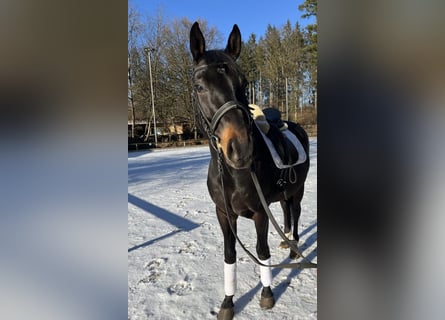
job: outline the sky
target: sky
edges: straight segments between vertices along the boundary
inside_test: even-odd
[[[280,28],[289,20],[293,26],[298,21],[302,27],[314,22],[314,18],[306,19],[301,18],[302,12],[298,10],[298,6],[304,2],[304,0],[283,0],[269,1],[247,0],[204,1],[202,0],[129,0],[129,3],[137,8],[141,13],[151,16],[155,15],[158,9],[162,9],[163,15],[168,21],[178,18],[187,17],[191,22],[195,21],[199,18],[206,20],[210,26],[214,26],[224,35],[228,35],[232,29],[234,23],[236,23],[240,29],[245,41],[251,33],[255,33],[258,37],[263,36],[267,28],[268,24]]]

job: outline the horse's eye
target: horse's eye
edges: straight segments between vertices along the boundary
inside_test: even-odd
[[[195,85],[195,88],[196,92],[200,93],[200,92],[204,91],[204,88],[200,85]]]

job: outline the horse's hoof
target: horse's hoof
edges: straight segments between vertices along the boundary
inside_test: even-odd
[[[299,258],[302,258],[301,254],[298,252],[294,252],[296,251],[291,250],[289,256],[289,258],[295,260]]]
[[[302,256],[300,252],[296,252],[292,250],[290,250],[289,258],[295,260],[299,258],[302,258]]]
[[[233,296],[228,296],[226,295],[221,305],[221,306],[220,310],[218,314],[217,320],[229,320],[233,319],[234,315],[234,311]]]
[[[273,308],[274,304],[275,304],[275,300],[273,296],[271,297],[265,298],[261,297],[260,303],[260,307],[263,309],[269,309]]]
[[[232,308],[221,308],[218,314],[217,320],[232,320],[234,316],[234,309]]]
[[[261,292],[260,307],[263,309],[270,309],[274,307],[275,301],[273,294],[270,288],[271,287],[264,287],[262,293]]]
[[[279,247],[279,248],[284,249],[288,249],[289,247],[289,246],[285,241],[281,241]]]
[[[292,259],[297,259],[301,257],[302,257],[300,253],[295,251],[291,249],[290,251],[289,258]],[[291,240],[291,242],[297,249],[298,247],[298,241],[294,240]]]

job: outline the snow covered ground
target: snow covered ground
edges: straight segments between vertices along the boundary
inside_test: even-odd
[[[144,152],[133,152],[128,154],[128,319],[215,319],[224,295],[223,282],[223,238],[217,221],[213,204],[208,194],[206,184],[207,168],[210,157],[208,146],[186,148],[153,150]],[[317,319],[317,269],[294,270],[284,269],[273,269],[272,288],[277,302],[273,309],[265,311],[260,309],[259,302],[261,290],[259,267],[252,261],[237,244],[238,285],[235,297],[235,319]],[[306,184],[299,229],[301,251],[313,262],[317,262],[317,213],[316,209],[317,157],[317,138],[311,138],[310,143],[311,166]],[[278,248],[280,237],[271,225],[269,229],[269,242],[273,263],[288,262],[288,251]],[[239,237],[255,253],[255,232],[252,220],[240,218],[238,222]],[[270,206],[281,226],[283,221],[280,205],[276,203]]]

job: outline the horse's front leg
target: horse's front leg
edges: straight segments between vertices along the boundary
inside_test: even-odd
[[[224,237],[224,283],[225,297],[222,303],[220,311],[218,314],[218,320],[228,320],[233,319],[234,313],[233,297],[236,290],[236,252],[235,247],[236,243],[236,239],[229,224],[228,217],[224,210],[217,208],[217,215]],[[230,222],[236,233],[236,229],[237,215],[229,215]]]
[[[253,217],[255,224],[257,235],[257,244],[256,249],[258,257],[261,263],[266,266],[260,266],[260,273],[261,281],[263,288],[261,295],[260,304],[261,308],[268,309],[272,308],[275,304],[275,300],[272,291],[270,287],[272,282],[272,275],[271,268],[267,267],[271,264],[270,256],[270,252],[268,244],[268,227],[269,223],[266,215],[263,211],[263,213],[255,213]]]

